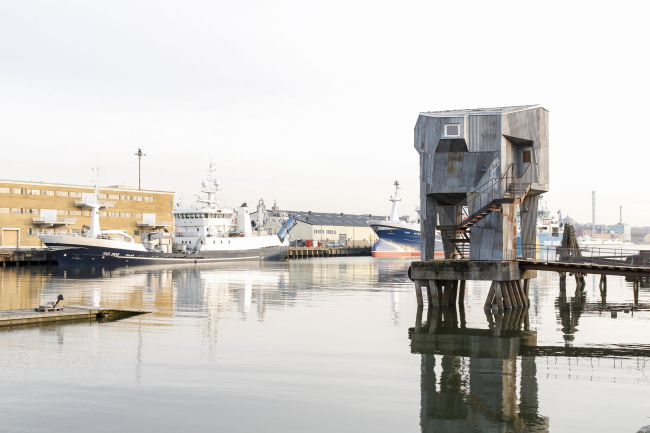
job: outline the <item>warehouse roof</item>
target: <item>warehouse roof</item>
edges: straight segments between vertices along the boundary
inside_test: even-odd
[[[433,117],[461,117],[469,115],[491,115],[507,113],[540,107],[540,105],[535,105],[509,106],[505,107],[483,108],[452,110],[424,112],[420,114]]]
[[[300,211],[284,210],[284,212],[294,217],[297,221],[313,225],[349,226],[353,226],[357,227],[362,226],[368,226],[368,220],[386,220],[387,216],[381,216],[369,214],[364,214],[360,215],[340,213],[325,213],[306,211]]]

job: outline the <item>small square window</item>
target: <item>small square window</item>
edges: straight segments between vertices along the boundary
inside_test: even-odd
[[[460,136],[460,125],[458,124],[448,124],[444,125],[444,135],[447,137],[456,137]]]
[[[523,163],[531,163],[532,161],[532,152],[529,150],[527,150],[522,152],[522,157]]]

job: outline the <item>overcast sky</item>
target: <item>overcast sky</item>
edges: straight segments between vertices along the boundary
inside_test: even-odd
[[[143,148],[143,188],[172,191],[191,199],[198,189],[212,157],[230,205],[276,200],[283,209],[388,214],[393,180],[401,181],[403,200],[399,214],[411,214],[419,199],[419,166],[412,133],[419,111],[538,104],[550,111],[551,191],[545,196],[553,213],[559,209],[580,221],[591,221],[591,190],[598,191],[597,223],[618,223],[619,204],[624,206],[624,220],[634,225],[649,225],[647,136],[642,132],[649,116],[647,7],[642,3],[525,2],[237,1],[1,1],[0,6],[0,178],[80,184],[90,184],[93,166],[104,169],[104,185],[137,185],[137,148]]]

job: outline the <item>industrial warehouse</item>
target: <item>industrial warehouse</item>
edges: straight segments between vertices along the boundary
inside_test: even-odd
[[[40,249],[44,247],[37,234],[79,234],[90,225],[91,213],[90,209],[86,204],[88,199],[94,196],[95,186],[86,186],[24,181],[0,180],[0,223],[1,235],[0,246],[4,249]],[[101,201],[100,216],[102,229],[125,230],[139,242],[141,233],[167,228],[171,230],[173,226],[172,212],[174,196],[173,192],[145,190],[122,186],[113,186],[99,188],[99,197]]]

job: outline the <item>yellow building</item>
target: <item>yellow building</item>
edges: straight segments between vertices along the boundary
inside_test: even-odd
[[[90,225],[90,208],[85,205],[87,199],[94,195],[94,186],[85,186],[4,180],[0,180],[0,249],[27,249],[44,247],[37,235],[41,233],[79,234]],[[167,229],[172,231],[173,227],[172,213],[174,196],[172,192],[144,190],[138,190],[131,187],[114,186],[99,189],[99,198],[103,205],[100,211],[100,225],[102,230],[125,230],[139,242],[141,233],[149,231]]]

